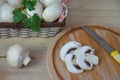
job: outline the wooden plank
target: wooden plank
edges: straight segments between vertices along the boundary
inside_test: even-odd
[[[72,16],[68,17],[66,22],[67,24],[65,25],[70,26],[72,25],[73,26],[77,24],[77,25],[91,23],[95,24],[108,25],[112,25],[108,27],[112,27],[112,26],[116,28],[120,29],[120,25],[119,20],[120,22],[120,17],[111,17],[103,16],[105,17],[93,16],[78,16],[70,15]]]
[[[17,43],[24,44],[27,46],[29,47],[27,48],[30,48],[32,52],[36,52],[35,53],[40,51],[43,52],[44,50],[44,48],[45,50],[50,42],[51,42],[52,38],[40,38],[34,37],[28,38],[24,38],[12,37],[14,38],[4,39],[0,39],[0,56],[6,56],[7,51],[10,46]]]
[[[50,78],[47,70],[46,65],[44,58],[46,58],[46,56],[40,56],[42,57],[32,59],[32,60],[27,67],[21,68],[22,69],[14,68],[13,68],[9,65],[8,64],[6,60],[7,59],[0,59],[0,73],[1,71],[0,76],[0,80],[41,80],[39,79],[46,80],[50,80]]]
[[[74,15],[79,16],[85,16],[83,17],[87,16],[91,16],[96,17],[94,16],[103,17],[120,17],[120,10],[105,10],[91,9],[69,9],[69,11],[68,15],[76,16]]]
[[[0,80],[41,80],[39,79],[46,80],[51,80],[49,75],[48,72],[46,65],[46,53],[48,44],[50,43],[52,38],[32,38],[34,37],[30,38],[15,38],[17,37],[13,38],[5,39],[0,39],[0,57],[3,57],[1,58],[0,59]],[[21,43],[26,45],[31,51],[30,55],[32,58],[31,62],[28,64],[29,65],[20,69],[16,68],[13,68],[8,64],[5,55],[6,57],[6,53],[8,49],[11,45],[15,44],[16,43]]]
[[[78,8],[81,9],[93,9],[102,10],[100,9],[105,10],[120,10],[119,8],[120,6],[119,4],[120,2],[119,0],[71,0],[69,4],[68,5],[70,6],[68,6],[71,10],[71,8],[74,9]]]
[[[69,4],[68,2],[68,12],[69,10],[68,16],[66,21],[67,25],[66,23],[67,26],[73,25],[74,26],[75,24],[90,23],[105,24],[113,25],[114,27],[119,28],[120,28],[119,25],[120,25],[119,20],[120,22],[120,7],[119,9],[120,5],[119,6],[120,1],[118,0],[73,0],[75,1],[71,0]]]

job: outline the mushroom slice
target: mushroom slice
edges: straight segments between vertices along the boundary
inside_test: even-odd
[[[86,70],[91,70],[93,68],[93,64],[91,64],[87,61],[86,60],[86,54],[90,53],[91,55],[92,48],[88,46],[84,46],[82,47],[77,49],[74,53],[75,54],[77,58],[76,59],[77,64],[83,69]],[[89,51],[89,52],[88,53],[88,51]]]
[[[98,65],[98,61],[99,59],[96,55],[86,54],[86,61],[87,61],[91,64]]]
[[[69,41],[71,42],[66,43],[60,50],[59,56],[60,54],[60,59],[63,61],[65,61],[65,57],[67,53],[68,54],[70,50],[74,49],[78,49],[76,48],[81,47],[81,44],[77,42],[73,41]]]
[[[73,55],[75,54],[67,54],[65,57],[65,63],[68,70],[70,72],[76,74],[81,73],[85,70],[83,70],[77,65],[78,66],[74,65],[73,60]]]

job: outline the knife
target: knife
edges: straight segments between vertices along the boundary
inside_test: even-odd
[[[119,51],[115,49],[110,45],[101,37],[97,34],[95,33],[97,32],[95,32],[91,29],[86,26],[80,26],[81,28],[94,38],[100,45],[104,47],[107,52],[110,53],[111,56],[119,63],[120,63],[120,55]]]

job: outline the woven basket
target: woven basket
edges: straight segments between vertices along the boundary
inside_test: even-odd
[[[55,35],[62,29],[60,28],[65,26],[65,20],[62,22],[51,22],[53,23],[46,22],[42,23],[41,31],[39,32],[34,32],[30,29],[26,29],[24,28],[22,23],[14,24],[16,23],[9,23],[1,22],[0,25],[0,38],[4,38],[17,37],[27,38],[30,37],[42,37],[46,38],[55,36]]]

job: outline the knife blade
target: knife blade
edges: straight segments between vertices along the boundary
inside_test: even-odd
[[[104,47],[107,52],[110,53],[111,56],[119,63],[120,63],[120,55],[119,51],[115,49],[109,44],[101,37],[95,32],[93,30],[86,26],[79,26],[90,35],[103,47]]]

